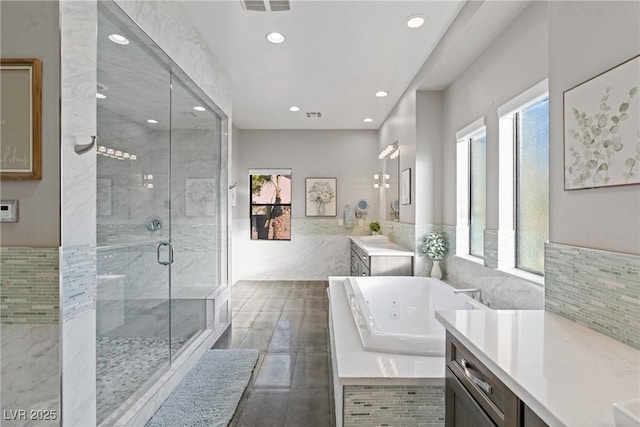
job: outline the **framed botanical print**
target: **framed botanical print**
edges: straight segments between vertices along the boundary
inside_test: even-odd
[[[306,208],[305,215],[309,217],[333,217],[337,216],[337,205],[336,201],[337,193],[337,178],[306,178],[305,186],[306,204]]]

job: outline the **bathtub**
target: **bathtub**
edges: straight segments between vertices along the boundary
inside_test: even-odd
[[[428,356],[445,356],[445,329],[435,318],[434,313],[438,310],[455,310],[488,309],[467,295],[453,293],[454,288],[437,279],[422,277],[399,277],[377,276],[375,277],[349,277],[344,281],[346,294],[353,318],[365,350],[370,351]]]

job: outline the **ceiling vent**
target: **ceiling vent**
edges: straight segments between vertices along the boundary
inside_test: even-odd
[[[306,112],[306,117],[309,118],[321,118],[322,116],[321,112]]]
[[[250,11],[271,12],[287,11],[290,10],[290,4],[289,0],[241,0],[243,6],[246,10]]]

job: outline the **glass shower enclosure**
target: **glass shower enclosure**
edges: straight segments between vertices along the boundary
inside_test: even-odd
[[[221,178],[222,115],[209,98],[191,90],[193,83],[177,75],[157,46],[130,22],[100,2],[98,18],[97,121],[98,130],[97,167],[97,403],[97,421],[106,425],[120,417],[169,367],[172,362],[207,325],[206,297],[221,284]]]

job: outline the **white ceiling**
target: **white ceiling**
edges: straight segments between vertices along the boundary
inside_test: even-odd
[[[378,129],[463,6],[464,1],[452,0],[442,1],[420,0],[367,1],[291,0],[291,10],[282,12],[262,12],[246,11],[239,0],[182,1],[183,6],[214,54],[226,69],[233,81],[233,123],[241,129]],[[404,23],[413,14],[422,14],[427,18],[424,26],[410,30]],[[265,35],[276,30],[286,35],[286,41],[278,46],[267,42]],[[322,118],[307,118],[305,112],[322,112]],[[377,98],[374,94],[380,90],[389,91],[389,97]],[[287,109],[293,105],[300,106],[301,112],[291,112]],[[373,123],[363,123],[365,117],[373,117]]]

